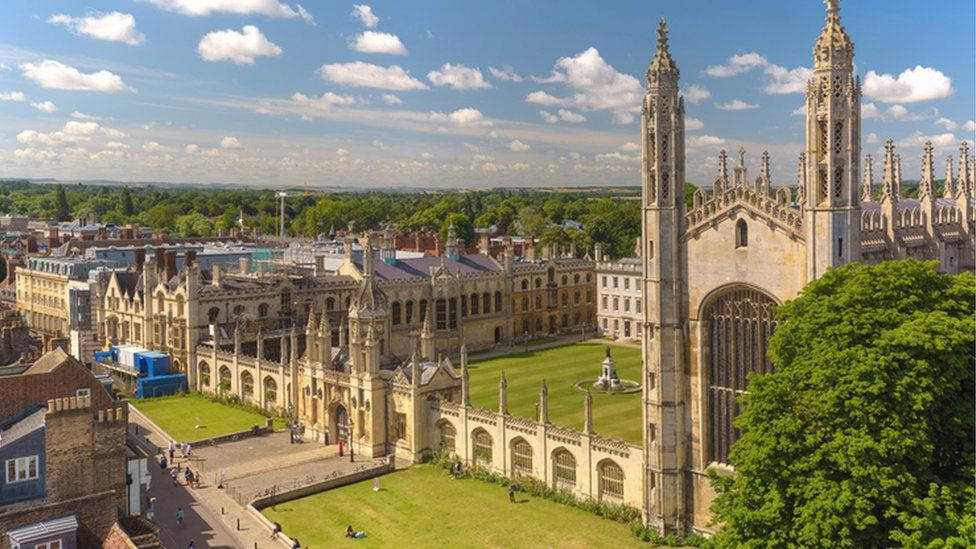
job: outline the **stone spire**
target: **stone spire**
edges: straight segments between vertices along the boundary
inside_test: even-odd
[[[585,393],[584,406],[584,433],[589,434],[593,433],[592,422],[592,396],[590,391],[588,388]]]
[[[726,190],[729,185],[729,181],[727,159],[726,151],[723,148],[719,153],[719,160],[718,175],[714,183],[714,191],[716,196],[717,196]]]
[[[465,345],[461,345],[461,350],[461,397],[461,404],[465,406],[470,405],[469,390],[469,378],[467,353]]]
[[[868,202],[872,201],[873,171],[872,156],[868,153],[865,157],[865,164],[864,173],[861,191],[861,202]]]
[[[452,260],[457,260],[460,258],[457,234],[453,221],[448,229],[447,238],[445,249],[445,255]]]
[[[806,169],[806,152],[801,151],[799,155],[799,159],[796,177],[797,177],[797,204],[803,206],[806,202],[806,190],[807,186]]]
[[[744,159],[746,151],[741,145],[738,151],[739,161],[737,166],[734,169],[734,184],[736,187],[748,185],[747,176],[747,170]]]
[[[943,197],[946,198],[951,199],[955,197],[955,188],[953,170],[953,159],[951,155],[946,157],[945,182],[943,192]]]
[[[894,169],[895,173],[895,180],[897,191],[897,196],[901,199],[901,191],[903,179],[902,174],[901,156],[900,153],[895,155]]]
[[[924,146],[924,151],[922,163],[921,173],[918,190],[920,200],[933,199],[935,195],[933,188],[934,177],[933,156],[933,147],[931,141],[927,141]]]
[[[760,174],[756,181],[756,191],[762,195],[768,195],[770,190],[771,185],[770,162],[770,156],[768,151],[763,151],[761,159]]]
[[[885,145],[883,179],[882,183],[881,200],[883,202],[888,201],[897,202],[899,198],[899,192],[898,169],[896,165],[896,155],[893,153],[895,148],[892,139],[888,139]]]
[[[958,176],[955,182],[955,189],[957,196],[973,197],[973,183],[969,156],[968,143],[963,140],[960,150]]]
[[[428,307],[425,313],[425,316],[420,337],[421,343],[421,351],[422,357],[433,360],[434,356],[434,335],[431,323],[431,317],[430,308]]]
[[[657,47],[654,55],[649,65],[646,75],[649,87],[660,86],[676,86],[679,76],[679,71],[675,63],[670,54],[667,41],[668,29],[664,18],[660,18],[657,30]]]
[[[831,70],[837,68],[843,68],[849,71],[853,69],[854,45],[841,23],[839,12],[838,0],[824,0],[827,5],[826,14],[826,22],[813,48],[814,64],[814,70]]]
[[[539,422],[543,424],[549,424],[548,415],[548,391],[545,379],[543,379],[540,387],[539,408]]]
[[[411,382],[413,386],[418,387],[420,384],[420,379],[421,375],[420,368],[420,361],[418,357],[414,355],[411,360]]]
[[[499,413],[502,415],[508,415],[507,404],[507,381],[505,377],[504,370],[501,373],[499,384]]]

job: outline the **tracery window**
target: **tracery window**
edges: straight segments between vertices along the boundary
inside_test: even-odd
[[[623,498],[624,490],[624,475],[622,470],[617,464],[609,460],[600,463],[598,468],[599,480],[599,499],[603,500],[607,499],[618,500]]]
[[[392,325],[399,325],[401,322],[401,304],[398,302],[394,302],[391,306],[391,317]]]
[[[574,456],[568,451],[564,449],[560,449],[555,452],[554,457],[554,483],[556,489],[574,489],[576,484],[576,461]]]
[[[532,475],[532,449],[528,442],[521,438],[512,441],[512,456],[511,458],[513,470],[517,473],[525,475]]]
[[[732,422],[739,411],[736,398],[746,390],[748,373],[764,374],[774,370],[767,353],[768,340],[776,326],[774,308],[777,304],[771,297],[755,289],[739,286],[734,287],[715,297],[705,310],[703,316],[707,340],[705,345],[708,377],[708,453],[710,461],[728,463],[729,449],[739,435]]]
[[[491,295],[487,292],[485,292],[482,297],[482,306],[484,314],[489,314],[491,311]]]
[[[450,422],[444,420],[439,424],[440,444],[440,450],[446,452],[455,452],[455,445],[456,431],[454,427]]]
[[[479,466],[490,467],[492,463],[492,437],[483,429],[478,429],[473,434],[473,455],[475,464]]]
[[[447,318],[446,301],[442,298],[438,298],[435,302],[436,330],[443,330],[447,328]]]
[[[412,300],[408,300],[405,305],[405,323],[410,325],[413,321],[413,312],[414,304]]]
[[[241,373],[241,390],[242,396],[249,397],[253,396],[253,376],[248,372],[246,371]]]

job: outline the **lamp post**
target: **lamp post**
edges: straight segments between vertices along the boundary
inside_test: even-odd
[[[353,421],[350,414],[347,418],[347,439],[349,446],[349,460],[351,463],[354,462],[353,438]]]

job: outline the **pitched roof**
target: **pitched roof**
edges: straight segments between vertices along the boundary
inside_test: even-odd
[[[374,276],[380,280],[397,280],[428,277],[441,266],[442,257],[424,256],[425,257],[398,259],[392,264],[379,260],[373,262]],[[456,260],[443,256],[444,267],[449,274],[473,274],[499,272],[502,268],[494,259],[489,256],[481,254],[464,254]],[[358,270],[362,271],[362,254],[354,252],[353,262]]]

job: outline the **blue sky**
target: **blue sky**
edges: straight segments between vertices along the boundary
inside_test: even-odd
[[[639,182],[637,109],[659,17],[666,17],[687,103],[688,180],[707,184],[714,176],[718,150],[746,148],[751,166],[765,149],[772,155],[774,183],[791,183],[802,145],[802,94],[811,62],[811,47],[824,22],[824,4],[816,0],[698,1],[396,1],[367,3],[271,0],[30,0],[6,0],[0,11],[0,176],[244,184],[274,186],[301,184],[366,188],[603,185],[633,185]],[[906,178],[917,178],[922,142],[932,140],[939,154],[957,154],[960,142],[976,134],[975,8],[972,2],[845,1],[841,3],[842,21],[855,43],[857,71],[863,81],[863,152],[875,152],[889,136],[900,146]]]

